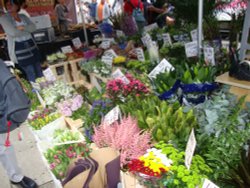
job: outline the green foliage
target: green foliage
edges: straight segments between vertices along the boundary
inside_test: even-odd
[[[200,126],[201,127],[197,130],[199,133],[197,137],[198,142],[198,147],[201,154],[209,161],[209,165],[214,171],[213,175],[215,180],[230,179],[244,179],[244,176],[241,176],[241,174],[235,174],[234,171],[240,164],[242,159],[240,154],[243,148],[249,139],[250,131],[250,120],[249,109],[246,111],[242,109],[242,103],[244,102],[244,98],[242,98],[237,102],[236,98],[226,94],[222,91],[217,93],[209,100],[204,103],[197,106],[195,110],[196,116]]]
[[[167,144],[163,142],[160,142],[154,146],[157,148],[162,150],[162,153],[166,154],[168,158],[170,158],[173,162],[173,163],[170,169],[173,174],[174,178],[174,181],[170,182],[170,181],[166,182],[166,187],[171,188],[185,188],[183,187],[192,188],[196,188],[197,185],[200,188],[203,182],[203,179],[208,177],[212,173],[212,169],[207,165],[206,165],[205,161],[202,157],[198,155],[194,155],[192,161],[191,166],[189,171],[185,166],[184,157],[185,159],[185,153],[181,152],[172,145],[171,144]]]
[[[197,126],[196,118],[194,116],[192,110],[185,112],[178,102],[173,104],[169,104],[165,101],[161,101],[155,96],[150,96],[144,99],[137,98],[133,101],[129,101],[129,102],[119,106],[124,114],[127,115],[129,114],[137,118],[139,127],[142,129],[148,129],[152,130],[152,135],[155,141],[159,141],[163,141],[162,140],[167,142],[171,140],[174,143],[178,145],[183,148],[184,148],[188,138],[188,136],[192,128]]]

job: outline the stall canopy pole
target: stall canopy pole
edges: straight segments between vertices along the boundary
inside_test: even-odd
[[[198,54],[199,58],[201,57],[202,43],[202,29],[203,13],[203,0],[199,0],[198,13],[198,42],[197,40],[198,48]]]
[[[80,10],[82,18],[83,28],[85,41],[87,46],[89,46],[89,44],[87,32],[85,22],[85,18],[83,9],[80,3]]]

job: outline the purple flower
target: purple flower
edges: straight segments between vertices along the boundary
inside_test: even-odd
[[[53,170],[56,166],[56,164],[55,163],[51,163],[50,165],[50,169]]]

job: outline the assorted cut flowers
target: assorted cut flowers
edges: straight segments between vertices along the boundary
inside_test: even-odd
[[[137,159],[132,160],[131,163],[128,164],[128,168],[130,172],[135,173],[139,173],[153,177],[158,177],[160,178],[163,174],[168,172],[171,168],[172,160],[168,159],[166,155],[162,153],[162,151],[158,149],[153,148],[147,150],[147,153]]]
[[[65,116],[69,117],[73,115],[73,113],[79,109],[83,104],[83,98],[80,94],[76,95],[71,98],[57,104],[57,107],[60,113]]]
[[[46,108],[39,112],[35,112],[35,113],[32,117],[28,119],[29,124],[33,129],[38,130],[42,129],[43,127],[52,122],[61,116],[57,113],[52,113],[52,110]]]
[[[55,146],[54,148],[48,149],[44,155],[48,162],[50,167],[50,169],[56,177],[57,178],[61,180],[66,176],[66,173],[69,165],[72,160],[78,158],[85,157],[89,156],[90,150],[88,145],[82,143],[79,143],[75,144],[70,144]]]
[[[110,80],[107,84],[106,87],[106,93],[109,98],[114,101],[120,100],[122,101],[127,97],[129,96],[134,97],[138,97],[143,96],[149,93],[149,89],[147,88],[145,84],[144,84],[139,80],[132,77],[132,75],[128,74],[125,75],[129,82],[127,85],[123,80],[119,79]]]

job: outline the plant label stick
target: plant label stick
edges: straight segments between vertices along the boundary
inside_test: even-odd
[[[214,48],[210,47],[204,47],[204,56],[205,62],[209,63],[214,66],[215,64],[215,63]]]
[[[156,78],[156,76],[160,73],[167,71],[170,72],[168,71],[174,70],[174,67],[165,59],[163,59],[150,73],[148,76],[151,78]]]
[[[164,44],[168,45],[172,45],[172,41],[169,33],[163,33],[162,36],[164,43]]]
[[[73,50],[71,46],[69,45],[67,46],[61,47],[61,49],[64,54],[71,53],[73,52]]]
[[[142,62],[145,62],[145,58],[144,53],[142,48],[136,48],[137,59]]]
[[[185,154],[185,164],[188,170],[189,170],[191,165],[193,154],[194,156],[195,147],[196,149],[196,144],[197,144],[194,132],[194,129],[192,129],[191,134],[190,134],[188,142],[186,147]]]
[[[191,57],[197,57],[198,55],[198,46],[197,41],[193,41],[193,42],[186,43],[185,45],[185,49],[186,55],[188,58]]]
[[[116,71],[112,73],[112,78],[117,79],[121,79],[124,83],[129,84],[130,82],[124,74],[122,73],[120,69],[117,69]]]
[[[82,43],[79,37],[72,39],[72,42],[75,48],[78,49],[82,46]]]
[[[107,113],[109,114],[105,115],[104,119],[104,123],[108,124],[109,125],[113,123],[119,119],[121,112],[119,106],[117,106],[114,108],[109,112]]]
[[[203,184],[202,188],[219,188],[219,187],[209,180],[207,179],[206,178]]]

